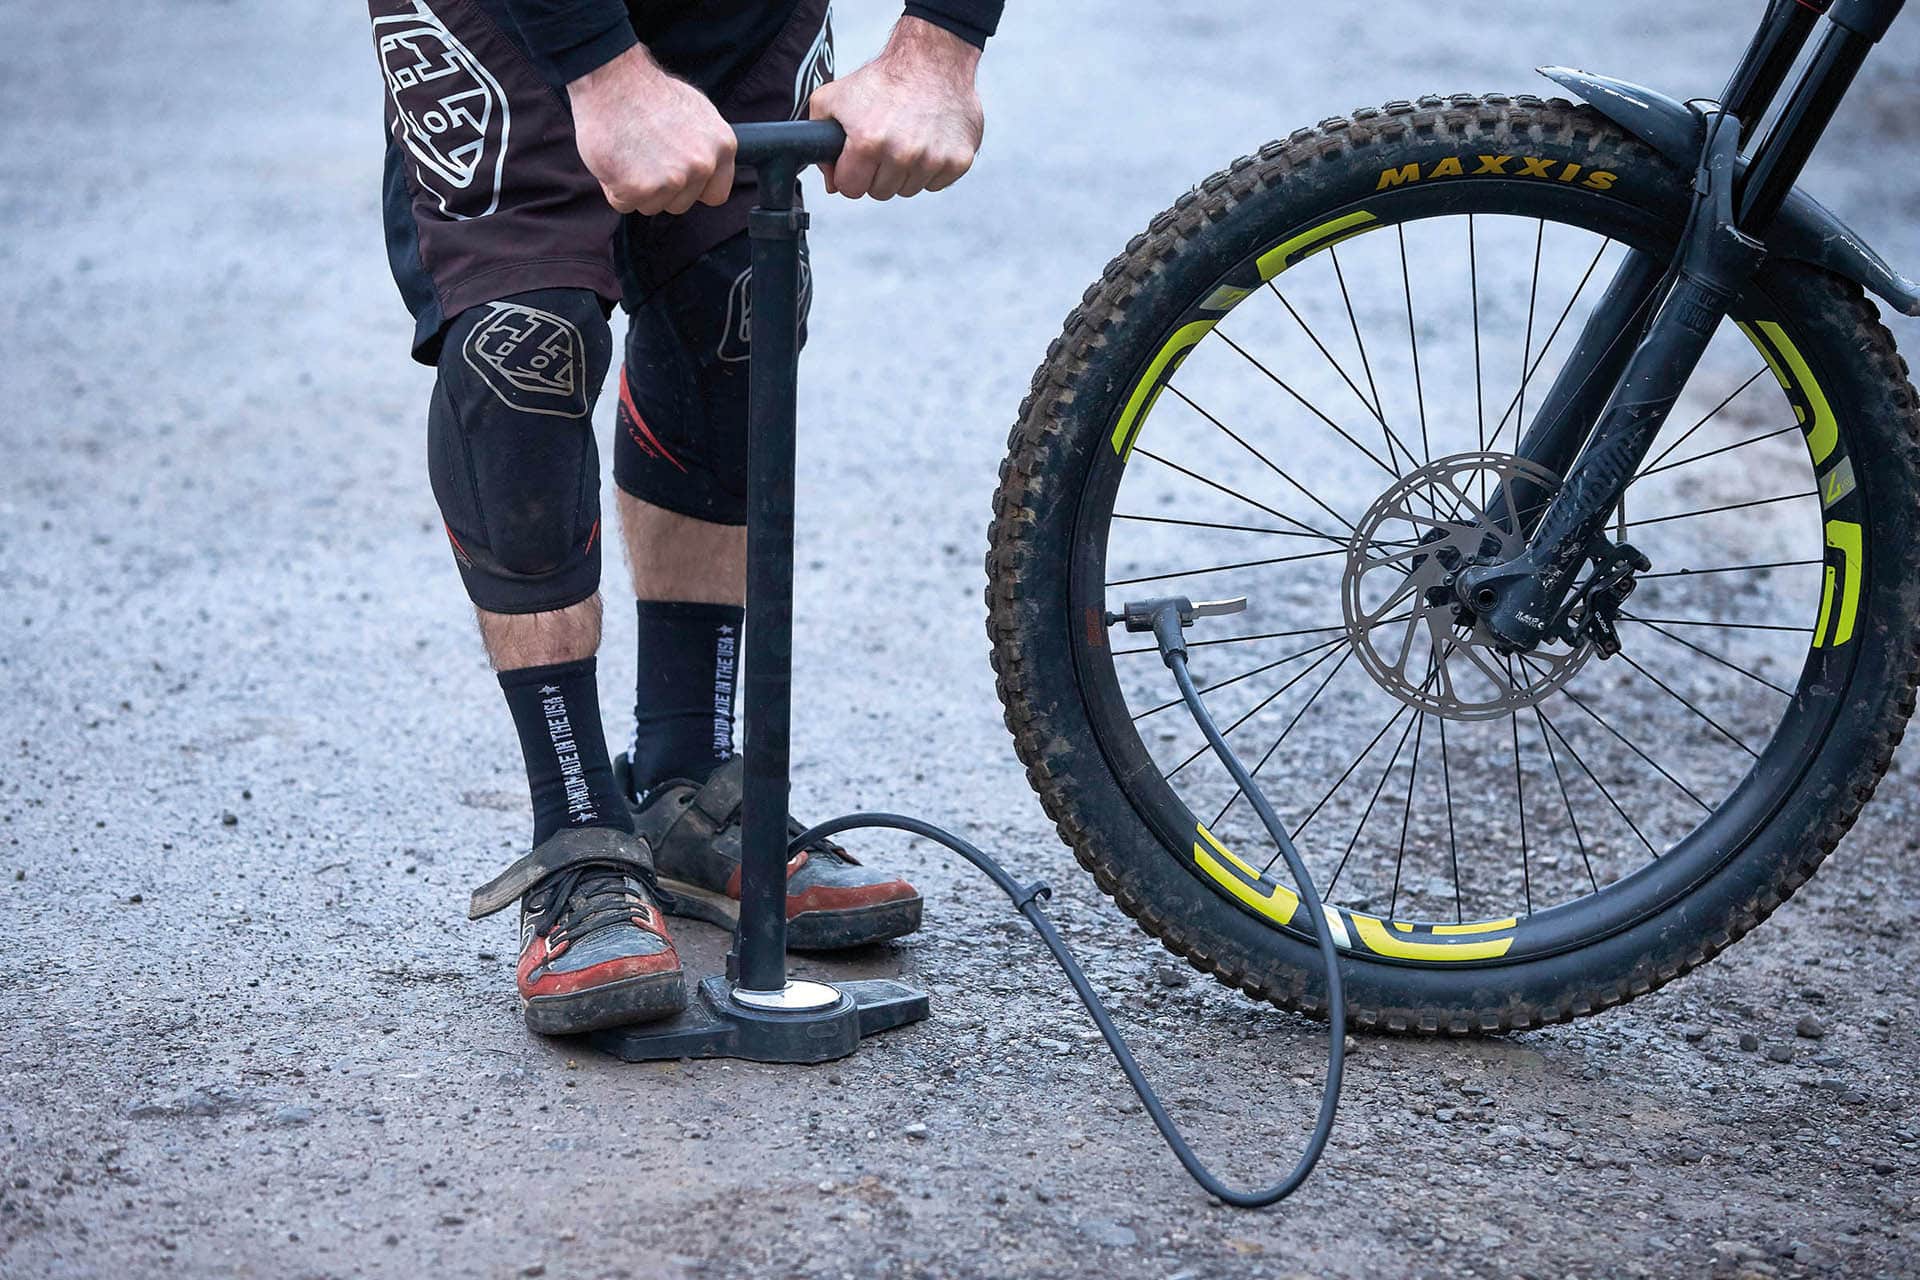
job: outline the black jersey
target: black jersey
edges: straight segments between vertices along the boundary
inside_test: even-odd
[[[728,84],[789,20],[798,0],[506,0],[526,46],[567,81],[588,73],[637,42],[644,43],[663,66],[689,79],[710,95],[724,92]],[[1005,0],[908,0],[906,13],[938,25],[979,46],[995,31]]]

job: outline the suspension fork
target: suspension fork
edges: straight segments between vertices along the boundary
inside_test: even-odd
[[[1668,262],[1637,248],[1625,256],[1516,447],[1517,455],[1540,465],[1557,477],[1568,473],[1591,424],[1596,423],[1620,380],[1665,282]],[[1766,15],[1721,96],[1723,110],[1749,131],[1771,106],[1830,0],[1768,0]],[[1533,534],[1550,493],[1523,481],[1511,492],[1505,483],[1490,496],[1486,514],[1493,525],[1509,525],[1525,536]]]
[[[1744,121],[1726,105],[1702,110],[1705,142],[1696,180],[1694,205],[1673,269],[1659,274],[1649,254],[1630,254],[1576,345],[1576,357],[1561,374],[1522,441],[1520,454],[1566,477],[1543,506],[1521,494],[1499,494],[1500,513],[1511,503],[1532,527],[1527,548],[1506,562],[1463,569],[1454,583],[1457,596],[1500,643],[1519,651],[1533,650],[1556,624],[1581,568],[1605,546],[1602,531],[1718,327],[1765,257],[1762,234],[1780,208],[1870,50],[1900,11],[1905,0],[1833,0],[1826,30],[1772,126],[1754,147],[1743,174],[1737,166]],[[1811,31],[1812,20],[1786,11],[1811,6],[1813,0],[1775,0],[1765,24],[1729,85],[1728,98],[1752,122],[1766,110]],[[1654,317],[1632,349],[1619,354],[1638,314]],[[1581,422],[1597,423],[1575,455]]]

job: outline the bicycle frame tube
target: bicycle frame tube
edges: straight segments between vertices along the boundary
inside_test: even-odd
[[[1579,570],[1604,542],[1600,533],[1730,307],[1765,255],[1758,237],[1781,207],[1868,53],[1899,13],[1905,0],[1833,0],[1826,28],[1773,124],[1753,147],[1744,173],[1735,165],[1744,126],[1757,120],[1777,96],[1790,66],[1811,37],[1815,21],[1788,10],[1803,8],[1803,0],[1775,1],[1728,88],[1745,118],[1725,106],[1703,111],[1705,148],[1695,186],[1697,197],[1679,255],[1665,274],[1638,251],[1624,262],[1524,437],[1519,453],[1565,477],[1560,488],[1538,513],[1526,550],[1506,563],[1471,567],[1454,584],[1460,599],[1502,643],[1523,652],[1537,646],[1559,618]],[[1656,317],[1623,361],[1618,353],[1638,316],[1651,311]],[[1597,425],[1574,455],[1589,420]],[[1604,409],[1588,416],[1604,393]]]

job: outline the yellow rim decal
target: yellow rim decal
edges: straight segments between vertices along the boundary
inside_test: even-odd
[[[1111,440],[1114,451],[1124,457],[1131,448],[1139,425],[1150,411],[1162,388],[1187,352],[1217,324],[1217,318],[1192,321],[1178,329],[1156,355],[1134,390],[1112,434]]]
[[[1502,919],[1460,924],[1441,924],[1432,926],[1431,933],[1440,936],[1453,936],[1500,932],[1517,928],[1518,920],[1515,916]]]
[[[1854,633],[1861,585],[1861,563],[1863,532],[1861,525],[1851,521],[1829,520],[1826,524],[1826,543],[1829,548],[1838,551],[1843,559],[1843,575],[1836,575],[1833,565],[1826,568],[1826,589],[1814,636],[1814,647],[1821,647],[1831,618],[1833,622],[1833,634],[1823,642],[1829,647],[1843,645],[1850,641]],[[1834,610],[1836,579],[1839,583],[1837,617]]]
[[[1332,220],[1293,237],[1261,255],[1257,260],[1257,271],[1262,282],[1268,281],[1312,254],[1357,234],[1376,221],[1375,215],[1365,211],[1357,211]]]
[[[1353,931],[1361,945],[1377,954],[1393,958],[1425,961],[1458,962],[1501,957],[1510,949],[1515,939],[1513,935],[1476,941],[1435,941],[1437,937],[1517,928],[1517,919],[1481,922],[1472,925],[1432,926],[1425,935],[1414,935],[1412,927],[1396,921],[1391,932],[1382,919],[1349,912]],[[1424,937],[1428,940],[1414,940],[1415,936]]]
[[[1199,838],[1194,844],[1194,857],[1198,866],[1239,900],[1260,914],[1282,925],[1290,924],[1300,904],[1296,894],[1256,871],[1220,843],[1203,824],[1196,824]]]
[[[1753,325],[1741,326],[1761,352],[1782,388],[1787,392],[1806,435],[1806,442],[1816,467],[1824,463],[1838,445],[1837,419],[1804,358],[1777,323],[1763,321]]]
[[[1843,455],[1823,475],[1817,472],[1839,449],[1839,433],[1836,415],[1807,362],[1778,323],[1763,321],[1739,326],[1760,352],[1793,406],[1815,468],[1822,507],[1830,511],[1854,492],[1858,482],[1851,460]],[[1813,636],[1812,647],[1834,647],[1848,643],[1854,635],[1862,581],[1863,529],[1857,522],[1829,518],[1825,525],[1825,541],[1830,553],[1837,553],[1841,563],[1825,567],[1821,605]]]
[[[1242,274],[1240,284],[1222,283],[1188,313],[1191,318],[1174,331],[1153,358],[1133,388],[1109,439],[1115,453],[1125,459],[1164,387],[1193,347],[1235,306],[1260,286]],[[1373,213],[1357,211],[1337,217],[1290,238],[1259,256],[1254,267],[1261,284],[1312,254],[1367,230],[1378,221]]]
[[[1359,946],[1378,955],[1400,959],[1443,962],[1463,962],[1503,956],[1512,947],[1520,920],[1514,917],[1458,924],[1420,924],[1384,920],[1325,906],[1325,914],[1338,945],[1349,950]],[[1283,926],[1293,922],[1300,904],[1298,894],[1247,864],[1224,845],[1202,824],[1197,824],[1193,854],[1197,867],[1251,910]]]

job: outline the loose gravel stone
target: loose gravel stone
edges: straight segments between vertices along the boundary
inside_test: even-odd
[[[1137,1235],[1131,1228],[1116,1222],[1100,1219],[1094,1219],[1081,1223],[1078,1229],[1096,1243],[1106,1247],[1130,1248],[1137,1244]]]

